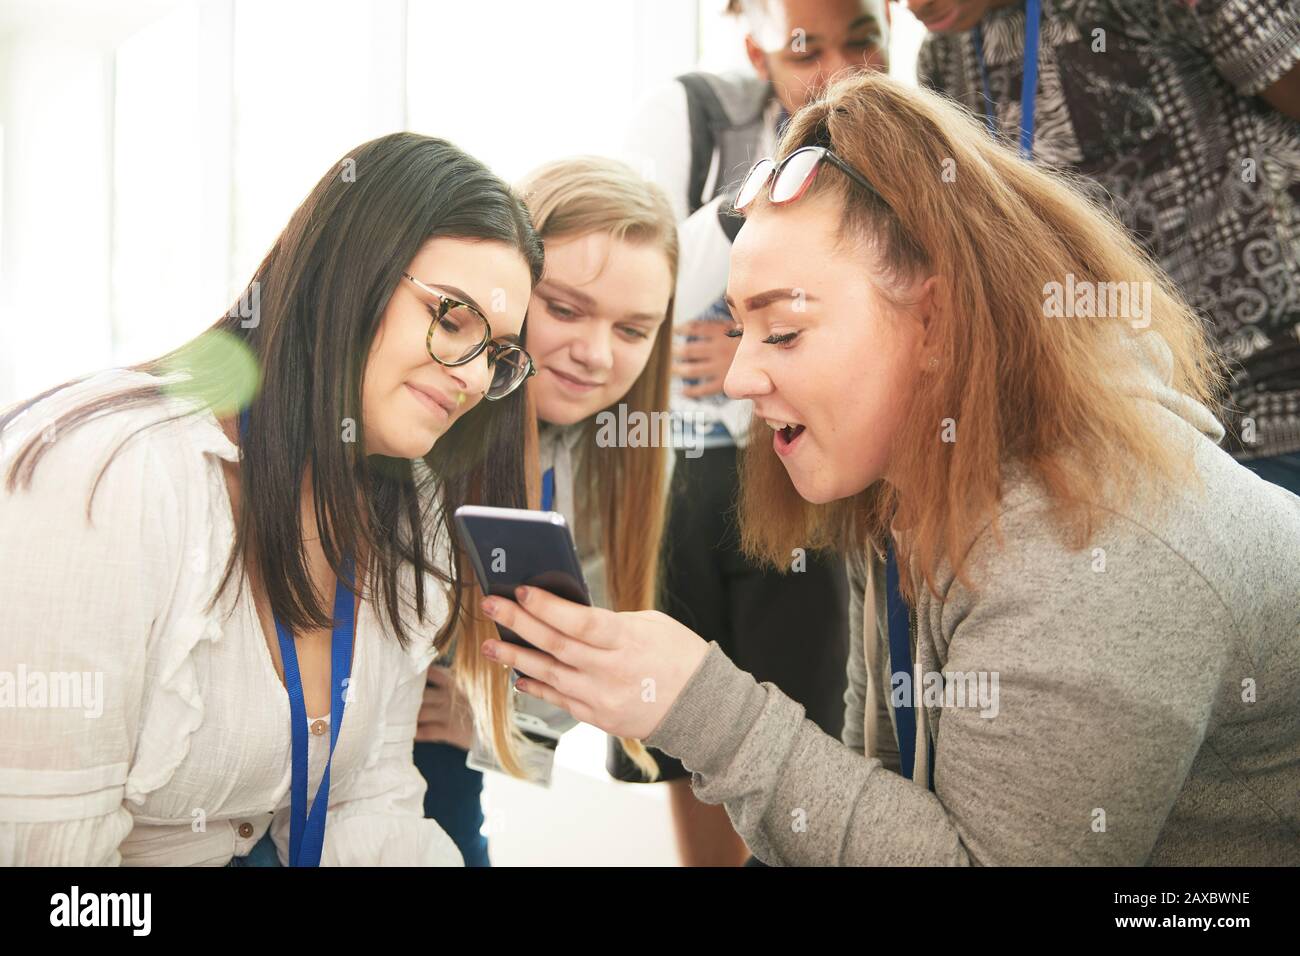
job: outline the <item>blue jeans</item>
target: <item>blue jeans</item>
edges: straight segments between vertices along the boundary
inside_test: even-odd
[[[226,866],[231,867],[249,867],[253,866],[266,867],[277,867],[281,865],[278,859],[277,853],[268,828],[267,832],[252,848],[246,856],[234,857]]]
[[[415,742],[414,747],[414,762],[428,784],[425,796],[425,817],[436,821],[451,838],[460,851],[467,867],[489,867],[488,842],[481,832],[484,822],[481,801],[483,774],[466,766],[467,751],[446,743]]]
[[[1278,485],[1296,495],[1300,495],[1300,452],[1296,452],[1264,459],[1242,462],[1242,464],[1266,480]]]
[[[424,804],[425,817],[436,821],[448,834],[461,852],[466,866],[489,867],[488,842],[481,832],[484,821],[481,805],[482,773],[465,766],[466,752],[449,744],[416,742],[414,746],[414,762],[428,784]],[[246,856],[233,858],[227,866],[234,867],[263,866],[280,866],[275,847],[268,831]]]

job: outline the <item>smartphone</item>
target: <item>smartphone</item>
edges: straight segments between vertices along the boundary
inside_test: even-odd
[[[484,593],[515,599],[514,590],[521,585],[541,588],[570,601],[591,606],[591,601],[571,532],[562,514],[557,512],[469,505],[455,509],[454,520]],[[498,623],[497,628],[503,640],[526,647],[533,646],[514,632]]]

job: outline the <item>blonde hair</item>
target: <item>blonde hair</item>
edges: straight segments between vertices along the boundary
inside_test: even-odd
[[[875,195],[831,170],[818,175],[807,194],[832,193],[842,201],[841,232],[863,248],[880,292],[901,310],[898,291],[930,276],[940,276],[936,304],[938,371],[920,376],[891,451],[889,483],[879,481],[852,498],[818,506],[800,499],[768,441],[751,440],[743,460],[740,511],[743,549],[752,557],[779,565],[796,545],[851,552],[886,540],[891,523],[906,532],[897,544],[900,567],[914,559],[921,580],[935,595],[938,567],[945,559],[964,584],[963,557],[974,536],[996,515],[1005,465],[1020,465],[1043,484],[1053,502],[1053,520],[1070,548],[1083,548],[1106,517],[1106,502],[1151,490],[1155,475],[1175,480],[1195,478],[1187,448],[1170,441],[1144,408],[1113,385],[1142,379],[1142,361],[1121,318],[1045,319],[1045,288],[1072,273],[1079,282],[1150,282],[1149,328],[1168,345],[1172,386],[1212,408],[1224,375],[1201,322],[1150,258],[1112,217],[1087,200],[1075,182],[1032,165],[993,140],[974,116],[942,97],[871,73],[837,81],[791,119],[778,148],[781,158],[808,144],[829,147],[873,184]],[[957,441],[937,440],[944,420],[956,420]],[[909,574],[899,582],[911,601],[917,597]]]
[[[579,504],[576,531],[580,538],[589,534],[595,517],[606,516],[600,523],[600,548],[605,557],[605,579],[611,607],[619,612],[654,607],[659,576],[660,548],[665,519],[667,447],[655,444],[638,447],[602,447],[596,442],[597,416],[586,420],[575,470],[575,497]],[[603,232],[619,240],[659,247],[667,259],[674,287],[679,263],[675,216],[664,192],[623,163],[601,157],[583,156],[548,163],[533,171],[517,187],[532,217],[537,234],[544,240]],[[507,677],[477,653],[483,640],[493,635],[491,622],[477,614],[470,624],[471,640],[458,642],[457,675],[482,715],[501,765],[510,772],[520,774]],[[651,422],[668,409],[671,362],[673,302],[671,298],[645,368],[621,401],[630,415],[641,410]],[[540,487],[536,405],[530,389],[527,400],[529,426],[526,447],[530,507],[540,506]],[[639,741],[621,737],[623,749],[650,780],[657,776],[658,766]]]

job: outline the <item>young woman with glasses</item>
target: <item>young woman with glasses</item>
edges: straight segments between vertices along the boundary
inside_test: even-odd
[[[483,653],[526,674],[518,687],[612,733],[634,736],[682,760],[702,801],[722,804],[757,857],[768,864],[970,865],[975,864],[1300,864],[1300,701],[1293,689],[1300,662],[1296,595],[1300,593],[1300,498],[1255,476],[1217,445],[1225,433],[1215,413],[1222,377],[1199,317],[1119,226],[1060,179],[992,141],[973,117],[940,98],[873,75],[840,81],[793,117],[774,161],[760,161],[737,198],[746,220],[732,251],[728,296],[740,345],[724,384],[729,396],[752,399],[767,441],[752,440],[742,467],[741,531],[747,550],[779,566],[797,547],[836,546],[852,561],[850,681],[842,742],[822,733],[779,688],[758,683],[684,626],[654,611],[623,613],[580,607],[533,588],[485,602],[490,614],[540,650],[487,641]]]
[[[436,823],[422,818],[423,780],[413,765],[411,747],[427,668],[464,616],[463,569],[450,552],[450,514],[462,502],[525,506],[523,382],[533,370],[521,343],[528,300],[542,269],[542,250],[523,205],[486,167],[445,141],[403,132],[364,143],[325,175],[288,222],[235,307],[200,337],[159,359],[74,380],[21,403],[0,416],[3,490],[0,494],[0,645],[28,676],[29,708],[0,710],[0,862],[41,864],[459,864],[461,855]],[[500,674],[496,694],[510,693]]]

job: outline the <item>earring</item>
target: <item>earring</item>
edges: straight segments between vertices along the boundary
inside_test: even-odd
[[[929,361],[929,368],[932,370],[937,368],[939,364],[939,360],[937,356],[932,356]]]
[[[462,392],[457,392],[457,405],[463,405],[466,400],[466,393]]]

